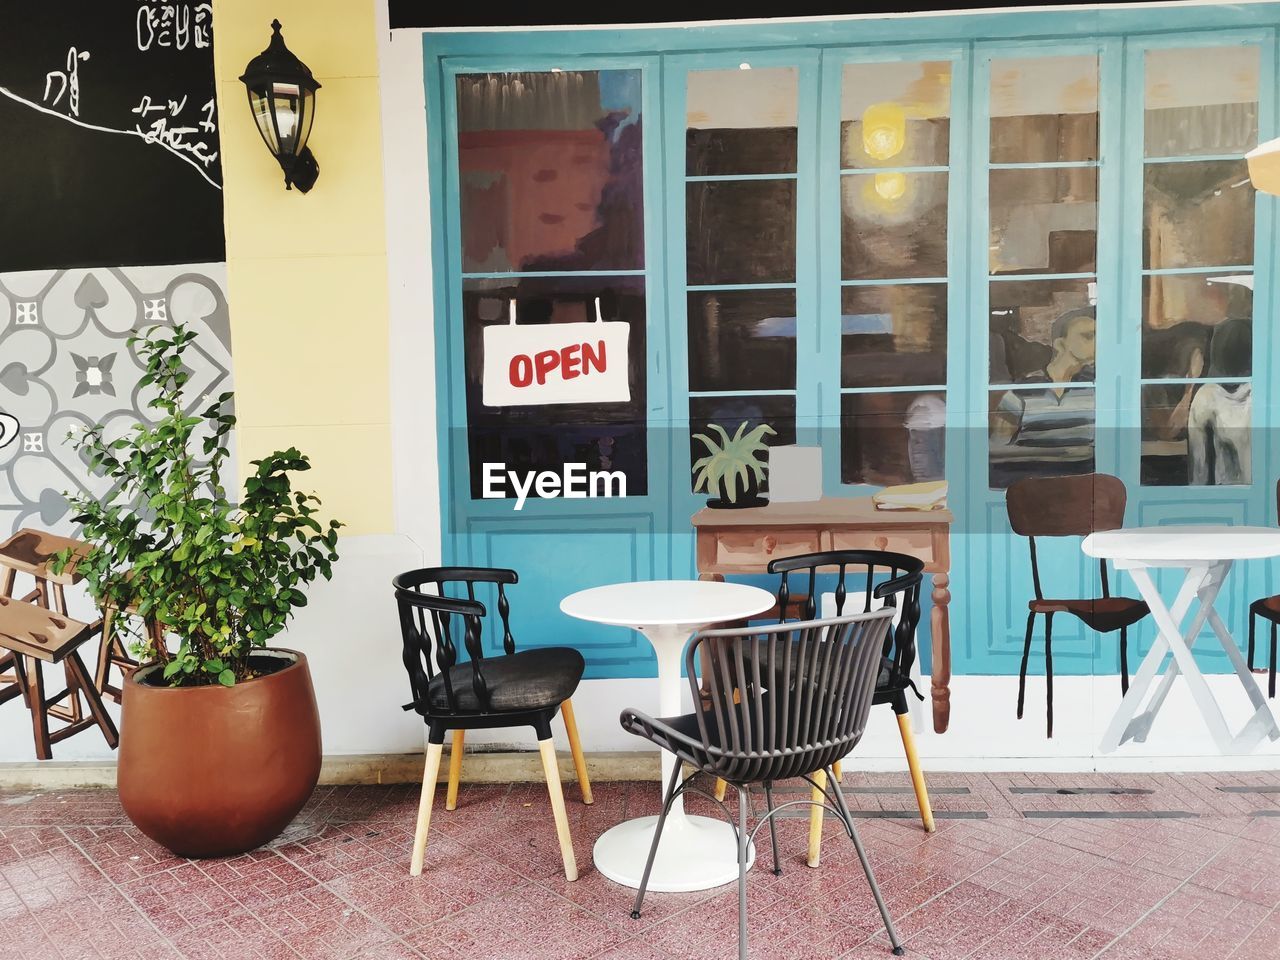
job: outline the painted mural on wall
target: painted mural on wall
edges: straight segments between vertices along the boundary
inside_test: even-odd
[[[156,324],[188,323],[198,334],[190,402],[231,388],[231,359],[213,58],[212,6],[206,2],[145,0],[124,4],[61,0],[56,3],[9,5],[0,17],[0,128],[6,132],[6,148],[0,152],[0,183],[6,184],[0,210],[0,537],[23,525],[73,533],[64,493],[102,493],[65,440],[68,433],[98,423],[119,431],[148,416],[135,388],[143,369],[126,341],[136,332]]]
[[[69,534],[74,529],[63,493],[103,493],[66,440],[68,433],[104,423],[109,436],[149,417],[135,387],[144,370],[134,350],[125,343],[136,331],[157,324],[186,323],[197,333],[188,397],[194,410],[205,396],[231,390],[231,353],[224,263],[42,271],[0,274],[0,442],[0,499],[0,532],[30,526]]]
[[[95,0],[58,0],[39,4],[5,4],[0,16],[0,129],[5,132],[5,149],[0,152],[0,182],[6,185],[4,203],[0,205],[0,273],[32,269],[220,261],[224,259],[220,160],[213,65],[212,4],[195,0],[102,3]]]

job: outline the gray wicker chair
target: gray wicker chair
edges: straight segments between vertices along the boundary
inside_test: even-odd
[[[821,804],[839,818],[855,847],[896,955],[904,953],[839,785],[830,768],[860,741],[873,700],[883,647],[894,610],[888,607],[872,612],[827,619],[785,623],[762,628],[750,627],[702,631],[692,639],[685,655],[694,704],[706,704],[697,712],[679,717],[653,718],[631,708],[623,711],[620,722],[627,731],[650,740],[696,770],[682,781],[682,763],[674,764],[663,805],[631,917],[638,919],[666,817],[674,798],[689,790],[697,771],[724,780],[738,790],[739,958],[747,959],[746,873],[750,842],[766,821],[770,826],[775,872],[780,873],[774,818],[782,808],[815,803],[808,799],[773,805],[773,782],[801,776],[822,793],[828,802]],[[748,832],[748,785],[762,783],[769,812]],[[704,688],[700,690],[695,668],[700,654],[705,656]],[[826,786],[819,787],[812,774],[827,772]]]

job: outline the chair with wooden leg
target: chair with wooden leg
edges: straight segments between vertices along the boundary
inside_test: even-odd
[[[840,616],[859,607],[866,613],[881,604],[895,608],[895,625],[886,638],[873,703],[890,705],[895,713],[922,824],[926,832],[935,832],[935,822],[911,727],[907,697],[909,690],[923,700],[910,675],[916,659],[916,632],[920,616],[920,589],[924,561],[909,555],[882,551],[848,550],[808,554],[774,559],[767,570],[780,576],[776,605],[760,619],[811,620],[820,614],[820,593],[829,588],[834,599],[834,615]],[[811,807],[809,866],[818,867],[823,813],[821,806]],[[724,782],[718,780],[715,787],[717,799],[724,799]],[[839,759],[831,767],[837,781],[843,775]],[[815,781],[825,788],[825,770],[814,773]],[[812,799],[819,799],[816,787]]]
[[[18,599],[37,604],[62,615],[67,615],[65,588],[82,580],[76,566],[90,548],[84,541],[25,527],[0,544],[0,596],[13,597],[17,573],[29,576],[33,582],[31,591]],[[121,688],[111,682],[110,673],[112,667],[118,668],[125,675],[138,665],[126,650],[118,628],[120,618],[110,608],[103,613],[104,620],[93,682],[100,695],[121,703]],[[70,554],[70,560],[59,572],[53,572],[53,560],[64,551]],[[77,720],[81,719],[79,696],[72,696],[67,708]],[[66,666],[68,685],[76,685]],[[0,671],[5,670],[4,658],[0,658]]]
[[[104,706],[77,648],[101,632],[102,620],[86,624],[22,599],[0,597],[0,669],[13,669],[12,681],[0,689],[0,704],[21,694],[31,716],[36,758],[42,760],[52,759],[52,745],[83,730],[97,725],[112,750],[118,745],[118,732]],[[44,663],[63,664],[66,678],[64,691],[46,697],[42,667]],[[62,721],[65,725],[51,730],[50,720]],[[80,697],[84,700],[89,715],[81,714]]]
[[[517,582],[515,570],[483,568],[427,568],[401,574],[393,580],[402,633],[404,665],[409,675],[413,701],[404,708],[418,712],[428,726],[426,764],[411,860],[411,875],[421,874],[446,731],[454,731],[450,784],[445,805],[456,803],[456,777],[460,770],[465,730],[532,726],[536,734],[567,880],[576,880],[577,872],[550,725],[557,711],[565,718],[585,803],[592,801],[570,702],[586,667],[581,653],[569,647],[543,647],[516,653],[505,588]],[[488,615],[484,604],[476,599],[476,586],[496,586],[502,655],[486,657],[481,629]],[[447,596],[451,584],[465,589],[466,597]],[[458,640],[470,659],[459,661]]]

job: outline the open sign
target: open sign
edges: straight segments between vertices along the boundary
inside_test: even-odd
[[[595,302],[596,322],[558,323],[520,326],[515,323],[515,300],[510,301],[508,324],[486,327],[483,332],[482,404],[493,407],[581,403],[625,402],[629,400],[628,351],[629,323],[602,320],[598,298]]]

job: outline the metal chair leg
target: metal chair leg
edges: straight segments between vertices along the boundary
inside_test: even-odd
[[[1254,668],[1255,656],[1256,616],[1255,610],[1251,608],[1249,618],[1249,625],[1246,662],[1248,670],[1252,672]]]
[[[671,776],[663,800],[663,805],[659,815],[650,849],[631,914],[631,919],[640,919],[641,909],[665,822],[683,766],[678,759],[674,762]]]
[[[1046,675],[1046,698],[1047,738],[1053,738],[1053,681],[1052,644],[1052,625],[1053,613],[1046,613],[1045,618],[1045,653]]]
[[[738,854],[739,934],[739,960],[748,960],[747,901],[746,871],[747,867],[749,837],[747,825],[748,815],[748,795],[746,786],[737,786],[739,797]],[[769,823],[772,827],[772,817]]]
[[[774,811],[773,789],[771,782],[764,782],[764,788],[766,797],[772,852],[774,867],[773,872],[775,876],[781,876],[782,872],[775,823],[775,819],[772,815]]]
[[[874,898],[891,941],[893,954],[900,957],[905,953],[880,890],[870,863],[846,802],[838,780],[833,780],[832,785],[842,819],[847,827]]]
[[[1017,718],[1022,720],[1024,709],[1026,678],[1034,624],[1035,612],[1030,612],[1028,617],[1024,645],[1024,650],[1021,662],[1019,678],[1019,688],[1017,704]]]

